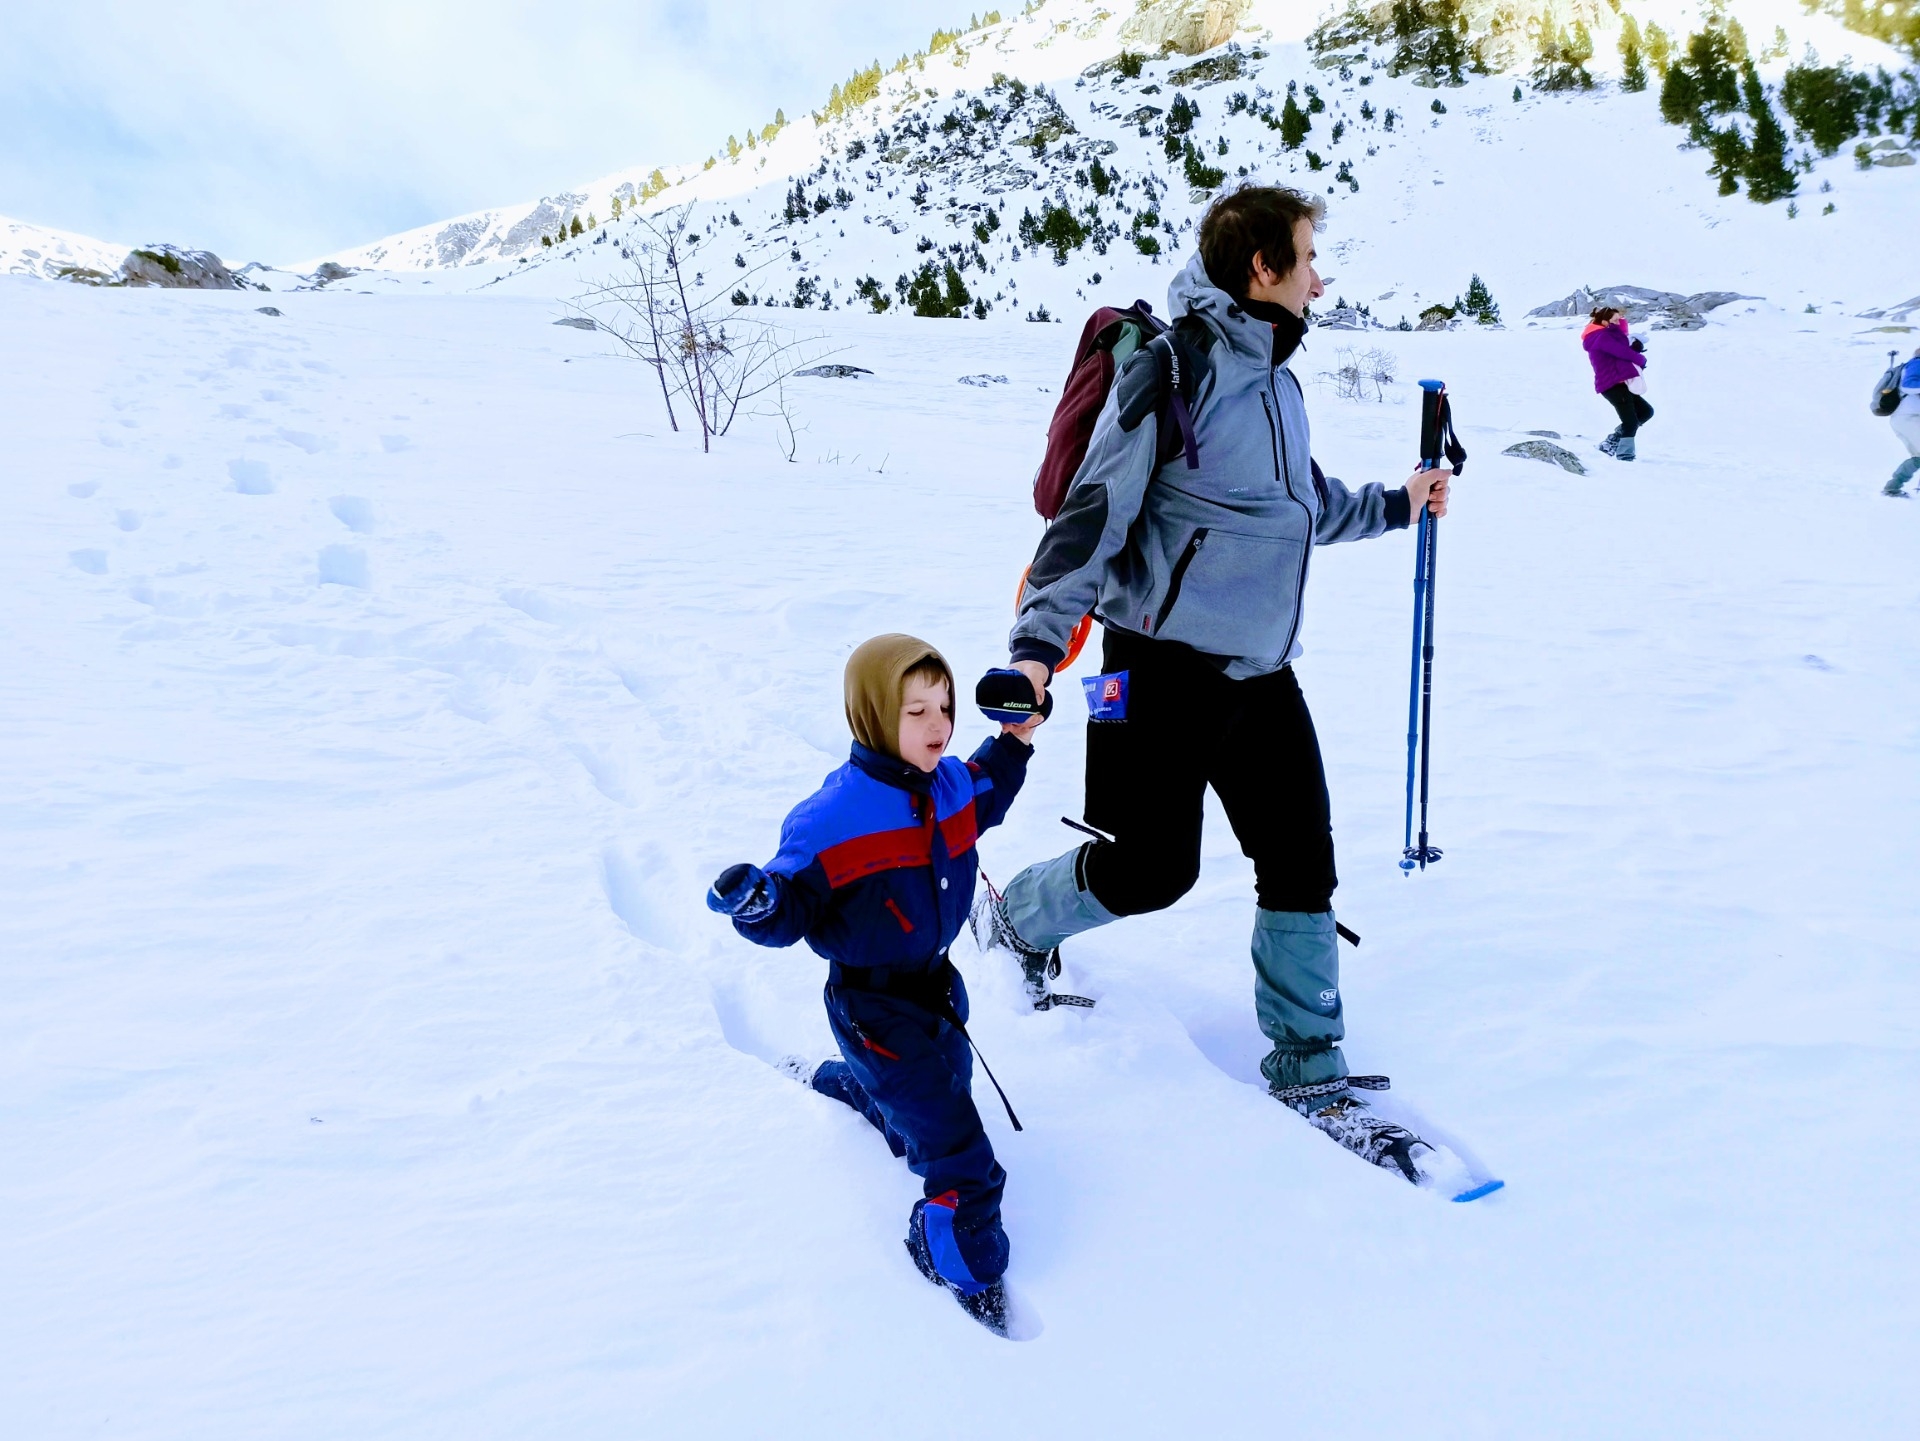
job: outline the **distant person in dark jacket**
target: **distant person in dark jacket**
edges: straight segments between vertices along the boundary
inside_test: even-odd
[[[985,741],[966,763],[944,755],[954,729],[954,685],[949,667],[937,649],[911,636],[890,633],[865,642],[850,655],[844,676],[846,714],[855,738],[850,759],[787,816],[778,853],[764,868],[740,863],[720,873],[707,896],[710,909],[730,915],[739,934],[761,946],[786,947],[801,939],[831,963],[823,1000],[842,1058],[783,1067],[864,1115],[924,1182],[924,1198],[912,1207],[906,1244],[922,1274],[953,1291],[970,1314],[1003,1334],[1006,1326],[1005,1272],[1010,1252],[999,1214],[1006,1179],[972,1100],[967,992],[947,950],[971,911],[977,871],[976,835],[1002,821],[1024,781],[1036,718]]]
[[[1903,497],[1906,482],[1920,471],[1920,349],[1916,351],[1902,371],[1900,381],[1902,399],[1899,406],[1889,418],[1892,429],[1908,450],[1910,456],[1896,468],[1883,493],[1890,496]]]
[[[1621,422],[1599,448],[1625,462],[1636,459],[1636,437],[1639,427],[1652,417],[1655,409],[1644,399],[1641,373],[1647,363],[1642,343],[1628,338],[1628,319],[1615,307],[1595,307],[1581,338],[1594,372],[1595,390],[1611,403]]]

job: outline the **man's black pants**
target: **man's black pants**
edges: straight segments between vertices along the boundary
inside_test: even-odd
[[[1082,883],[1115,916],[1151,912],[1170,906],[1194,885],[1200,870],[1204,794],[1209,785],[1220,798],[1243,851],[1255,864],[1257,904],[1267,911],[1325,913],[1337,884],[1327,788],[1312,719],[1291,667],[1253,679],[1228,680],[1211,660],[1184,646],[1107,628],[1102,670],[1129,673],[1127,719],[1090,723],[1087,756],[1085,820],[1115,839],[1090,845],[1082,851]]]

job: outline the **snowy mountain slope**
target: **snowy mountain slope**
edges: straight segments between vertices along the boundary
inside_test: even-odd
[[[1329,761],[1341,858],[1351,1056],[1468,1138],[1511,1183],[1494,1205],[1443,1207],[1343,1156],[1248,1084],[1250,871],[1215,811],[1200,886],[1177,907],[1069,947],[1072,981],[1102,999],[1091,1015],[1023,1015],[1014,976],[962,949],[980,1041],[1029,1128],[987,1122],[1008,1166],[1014,1278],[1046,1329],[1017,1349],[985,1336],[913,1273],[897,1240],[915,1185],[858,1120],[782,1080],[760,1056],[826,1047],[817,957],[744,945],[699,900],[719,864],[771,852],[781,816],[843,753],[838,667],[852,642],[886,628],[926,633],[970,676],[1001,655],[1014,580],[1038,533],[1024,494],[1071,338],[1063,328],[831,314],[812,318],[871,377],[797,387],[798,464],[755,422],[709,458],[663,428],[645,382],[537,296],[307,293],[277,297],[94,290],[0,281],[0,410],[11,472],[0,542],[0,951],[10,962],[1,1011],[1,1405],[21,1436],[841,1436],[852,1409],[936,1436],[1246,1434],[1269,1427],[1347,1436],[1900,1435],[1914,1407],[1915,1155],[1897,1136],[1920,1090],[1911,857],[1920,793],[1915,509],[1874,494],[1895,451],[1860,403],[1882,339],[1843,317],[1741,313],[1698,333],[1654,336],[1658,407],[1639,462],[1578,479],[1497,453],[1530,428],[1556,429],[1585,456],[1609,419],[1565,330],[1382,336],[1406,373],[1448,378],[1474,455],[1444,537],[1436,691],[1436,870],[1398,873],[1408,537],[1321,553],[1300,666]],[[995,878],[1071,843],[1084,742],[1069,699],[985,865]],[[1414,445],[1411,404],[1348,405],[1312,388],[1317,455],[1348,480],[1399,479]]]
[[[74,269],[111,273],[125,260],[132,247],[47,228],[0,216],[0,274],[33,276],[44,279],[61,279],[63,270]]]
[[[1177,259],[1212,192],[1189,184],[1185,157],[1168,158],[1164,134],[1177,95],[1198,106],[1194,148],[1232,184],[1245,177],[1326,189],[1337,216],[1327,274],[1389,323],[1455,297],[1480,272],[1507,308],[1507,318],[1584,283],[1636,282],[1678,289],[1741,288],[1812,304],[1886,305],[1910,294],[1906,253],[1886,240],[1920,215],[1920,171],[1857,171],[1846,154],[1820,161],[1802,183],[1801,214],[1715,194],[1702,151],[1679,149],[1685,133],[1660,122],[1654,93],[1514,94],[1515,75],[1501,73],[1437,91],[1362,64],[1341,75],[1315,65],[1301,38],[1315,16],[1298,6],[1243,7],[1232,46],[1149,61],[1130,79],[1111,64],[1139,18],[1059,3],[966,36],[951,52],[880,79],[874,100],[821,128],[803,118],[756,153],[680,172],[652,207],[691,202],[696,226],[714,244],[705,283],[779,305],[862,306],[853,289],[869,277],[898,305],[904,276],[953,263],[970,298],[997,314],[1077,313],[1089,298],[1157,294],[1156,266]],[[1753,35],[1779,28],[1792,46],[1898,66],[1894,52],[1791,5],[1739,6]],[[630,219],[549,252],[529,235],[521,270],[557,264],[604,276],[608,251],[631,247],[640,227]],[[1047,251],[1021,242],[1019,221],[1061,205],[1094,230],[1057,265]],[[1317,91],[1326,105],[1299,149],[1288,152],[1262,112],[1278,107],[1291,84],[1304,106]],[[1594,22],[1597,75],[1617,74],[1617,21],[1605,6],[1574,7]],[[1692,7],[1656,4],[1636,12],[1683,35],[1700,20]],[[1135,248],[1137,235],[1156,237],[1163,254],[1148,259]],[[1096,160],[1116,178],[1101,195],[1090,172]],[[598,181],[580,193],[599,194],[602,216],[616,185]],[[430,227],[410,242],[415,256],[430,251]],[[529,283],[564,290],[565,274]]]

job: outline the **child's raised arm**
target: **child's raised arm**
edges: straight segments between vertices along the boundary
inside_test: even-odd
[[[1031,746],[1018,737],[1025,727],[1005,727],[1001,734],[983,742],[966,764],[974,785],[975,828],[983,831],[1002,822],[1024,782],[1027,765],[1033,753]]]

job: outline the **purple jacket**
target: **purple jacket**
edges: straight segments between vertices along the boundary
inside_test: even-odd
[[[1583,334],[1583,344],[1588,354],[1594,371],[1596,392],[1602,392],[1637,376],[1646,363],[1645,356],[1631,349],[1624,318],[1604,326],[1589,324]]]

